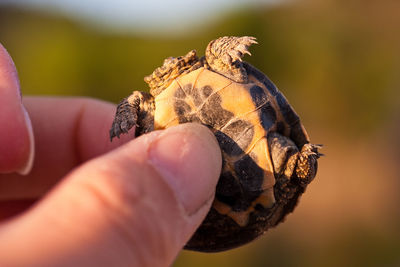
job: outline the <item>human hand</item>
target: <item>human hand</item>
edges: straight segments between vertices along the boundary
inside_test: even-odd
[[[110,144],[108,134],[115,110],[114,105],[99,101],[81,98],[24,98],[23,106],[20,99],[18,78],[11,60],[4,48],[0,47],[0,172],[0,207],[0,217],[5,218],[19,211],[18,215],[0,224],[0,266],[169,266],[206,215],[212,202],[221,166],[221,154],[215,138],[207,128],[193,124],[180,125],[163,131],[156,131],[132,140],[133,136],[126,135]],[[24,212],[20,212],[37,199],[36,203]],[[29,175],[22,176],[13,172],[25,173]],[[26,116],[24,105],[31,119]],[[35,159],[32,164],[34,149]]]

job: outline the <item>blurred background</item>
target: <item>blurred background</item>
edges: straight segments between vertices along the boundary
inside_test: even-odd
[[[224,253],[208,254],[183,251],[173,266],[400,266],[400,14],[400,0],[269,0],[225,0],[169,1],[155,0],[139,1],[117,0],[112,1],[44,0],[1,0],[0,5],[0,42],[6,47],[16,63],[24,95],[88,96],[117,102],[134,90],[148,90],[142,78],[149,74],[169,56],[180,56],[195,48],[201,56],[209,40],[226,35],[249,35],[257,37],[259,44],[251,48],[253,56],[244,58],[266,73],[287,97],[302,119],[314,143],[323,143],[326,156],[320,160],[319,171],[315,180],[308,188],[294,213],[288,216],[285,222],[251,244]]]

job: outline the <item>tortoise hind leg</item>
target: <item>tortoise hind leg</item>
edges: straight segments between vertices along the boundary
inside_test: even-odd
[[[322,148],[322,145],[318,145],[307,143],[302,148],[300,152],[295,171],[297,176],[300,180],[300,184],[304,186],[310,183],[314,178],[316,174],[317,170],[317,159],[324,155],[320,153],[319,154],[318,149]]]
[[[222,37],[218,39],[211,41],[208,45],[206,49],[205,55],[208,66],[214,71],[226,77],[231,79],[236,82],[243,83],[247,83],[248,80],[247,73],[241,61],[245,53],[251,55],[248,49],[252,44],[257,44],[257,43],[254,37],[245,36],[243,37]]]
[[[111,142],[114,137],[119,137],[121,134],[126,133],[134,126],[136,126],[135,131],[135,136],[138,136],[154,129],[154,100],[153,96],[146,92],[135,91],[129,97],[122,100],[117,107],[116,114],[110,130],[110,138]]]
[[[275,175],[283,178],[287,181],[290,179],[294,171],[298,157],[298,153],[299,151],[297,147],[293,141],[286,137],[278,133],[273,132],[268,135],[268,140],[270,152],[274,168]]]
[[[290,180],[294,172],[301,186],[305,186],[311,182],[316,175],[317,167],[317,159],[323,155],[317,151],[322,146],[306,143],[300,151],[292,140],[278,133],[272,133],[268,136],[268,140],[275,173],[280,179],[284,178],[284,182]]]

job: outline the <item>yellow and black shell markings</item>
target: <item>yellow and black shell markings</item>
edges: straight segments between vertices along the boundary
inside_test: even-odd
[[[186,249],[212,252],[230,249],[245,244],[259,236],[283,220],[288,213],[292,212],[300,196],[316,174],[319,145],[310,145],[308,136],[297,115],[284,96],[264,74],[248,63],[241,61],[241,57],[248,52],[248,47],[256,42],[254,37],[223,37],[210,42],[206,50],[206,56],[198,59],[194,49],[184,56],[165,60],[163,65],[144,79],[150,85],[150,93],[135,92],[118,105],[116,116],[110,131],[111,138],[127,132],[134,125],[138,136],[154,129],[164,129],[184,122],[196,122],[205,125],[214,133],[222,151],[223,163],[221,175],[217,185],[215,199],[211,209],[204,221],[186,245]]]
[[[255,205],[259,204],[267,208],[274,204],[273,187],[275,181],[272,163],[269,156],[268,145],[265,137],[269,129],[274,129],[276,117],[275,112],[268,98],[262,97],[263,89],[253,84],[241,85],[204,68],[200,68],[175,80],[170,86],[155,98],[156,111],[155,116],[155,129],[161,129],[185,122],[199,122],[209,127],[214,133],[221,147],[224,161],[222,174],[217,187],[216,199],[214,206],[221,214],[225,214],[232,218],[238,225],[243,226],[247,224],[249,214]],[[210,80],[214,82],[210,85]],[[264,111],[270,109],[268,113]]]
[[[213,206],[214,211],[208,216],[221,217],[215,226],[216,221],[213,217],[207,227],[207,218],[202,227],[207,229],[207,239],[207,246],[212,250],[229,248],[243,242],[243,237],[232,241],[235,232],[249,236],[246,230],[252,214],[257,210],[266,213],[275,203],[274,191],[273,187],[275,183],[274,171],[270,156],[267,140],[268,131],[284,131],[289,132],[284,116],[289,114],[281,114],[278,101],[255,76],[248,76],[256,81],[241,85],[204,68],[200,68],[176,79],[169,87],[155,97],[155,129],[161,129],[186,122],[199,122],[209,127],[214,133],[220,145],[223,156],[223,170],[216,191],[216,196]],[[215,244],[219,243],[220,248],[212,247],[209,238],[214,235],[216,239]],[[222,234],[218,224],[232,225]],[[221,238],[232,240],[221,242]],[[275,95],[282,96],[277,90]],[[186,246],[190,248],[191,242]],[[194,247],[200,246],[194,243]],[[283,98],[281,102],[286,103]]]

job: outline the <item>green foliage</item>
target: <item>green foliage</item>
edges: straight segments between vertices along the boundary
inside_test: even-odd
[[[0,9],[0,39],[13,56],[19,71],[24,94],[85,95],[116,102],[133,90],[148,90],[142,78],[151,73],[166,57],[183,55],[192,48],[202,54],[209,40],[224,35],[255,35],[260,43],[251,49],[254,56],[245,58],[269,75],[288,98],[302,116],[306,125],[316,124],[325,129],[346,129],[347,134],[358,136],[373,131],[382,125],[391,109],[387,102],[394,96],[399,96],[395,87],[400,61],[398,50],[400,38],[382,34],[380,27],[369,27],[377,21],[370,21],[346,9],[356,3],[314,4],[307,1],[301,4],[284,5],[268,9],[245,9],[232,14],[221,14],[221,20],[206,28],[195,28],[193,32],[179,38],[164,38],[123,35],[91,29],[59,16],[12,9]],[[358,11],[369,15],[370,8],[361,5],[356,8],[365,8]],[[383,25],[395,29],[395,24]]]

